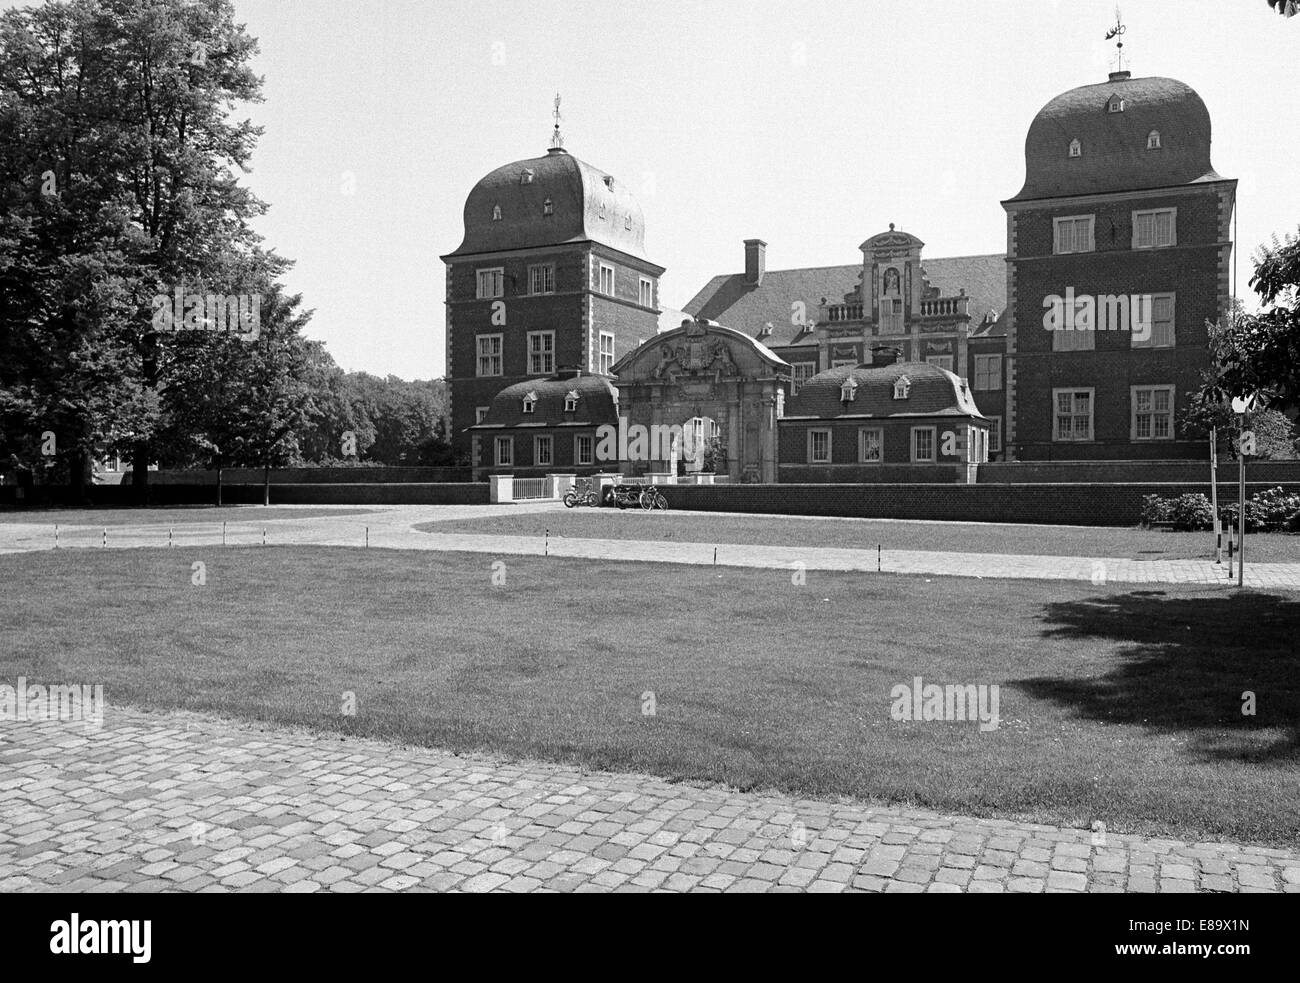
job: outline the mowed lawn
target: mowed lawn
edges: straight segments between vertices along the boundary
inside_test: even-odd
[[[29,510],[0,510],[0,524],[15,524],[47,527],[81,525],[108,527],[128,525],[156,525],[228,522],[250,522],[369,514],[373,509],[341,507],[312,507],[292,508],[251,505],[206,506],[185,506],[126,508],[117,507],[101,509],[87,508],[53,508]]]
[[[0,556],[0,682],[103,683],[109,704],[193,709],[458,750],[470,749],[816,796],[853,796],[959,812],[1083,827],[1101,819],[1112,832],[1295,845],[1300,826],[1300,597],[1215,589],[1116,590],[1083,584],[811,573],[802,587],[782,571],[315,547],[65,551]],[[891,690],[920,676],[927,684],[999,684],[1001,727],[986,734],[973,722],[891,720]],[[1242,716],[1246,691],[1255,693],[1257,716]],[[193,585],[193,563],[204,562],[205,585]],[[354,693],[356,715],[343,713]]]
[[[1128,528],[910,522],[673,512],[659,513],[582,508],[427,523],[416,527],[427,532],[476,533],[541,537],[545,535],[583,538],[851,548],[875,550],[879,544],[885,549],[1118,558],[1138,560],[1187,559],[1214,559],[1214,536],[1208,532],[1191,533]],[[1272,533],[1247,536],[1247,562],[1300,562],[1300,535]],[[1224,561],[1226,566],[1227,541],[1225,536]]]

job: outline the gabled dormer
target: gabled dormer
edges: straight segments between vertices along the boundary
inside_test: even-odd
[[[900,377],[895,381],[893,391],[893,398],[896,400],[905,400],[909,398],[911,384],[911,380],[905,375]]]

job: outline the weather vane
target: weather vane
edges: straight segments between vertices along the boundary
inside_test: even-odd
[[[554,108],[553,115],[555,120],[553,136],[551,142],[551,147],[557,149],[563,147],[563,139],[560,132],[561,112],[560,113],[561,97],[557,92],[554,101]]]
[[[1126,31],[1126,26],[1123,24],[1120,9],[1116,6],[1116,24],[1106,33],[1106,41],[1117,37],[1117,71],[1123,72],[1123,43],[1122,38]]]

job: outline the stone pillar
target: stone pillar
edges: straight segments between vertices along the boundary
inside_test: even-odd
[[[490,489],[490,502],[494,504],[513,502],[513,475],[490,475],[489,479]]]

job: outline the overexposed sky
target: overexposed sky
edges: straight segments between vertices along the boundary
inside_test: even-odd
[[[1054,95],[1078,85],[1104,81],[1116,49],[1103,36],[1114,20],[1114,0],[961,0],[901,3],[870,0],[492,0],[235,0],[236,12],[262,46],[254,68],[265,77],[266,102],[250,111],[266,129],[247,180],[272,209],[257,227],[280,253],[298,262],[287,281],[316,313],[310,328],[344,368],[427,378],[443,374],[444,266],[438,258],[461,241],[463,201],[476,180],[497,166],[546,151],[554,94],[562,93],[566,149],[630,184],[646,213],[648,256],[665,267],[662,303],[679,308],[713,275],[743,270],[742,238],[765,238],[769,269],[855,263],[860,243],[892,222],[926,241],[926,256],[1004,252],[1006,216],[998,202],[1017,193],[1024,179],[1023,140],[1034,114]],[[1198,90],[1213,116],[1215,169],[1239,180],[1243,293],[1255,245],[1300,225],[1300,112],[1300,18],[1282,19],[1261,0],[1130,0],[1122,5],[1133,74],[1177,77]]]

